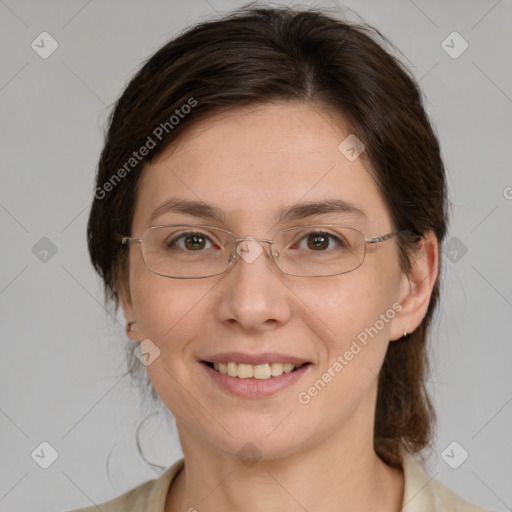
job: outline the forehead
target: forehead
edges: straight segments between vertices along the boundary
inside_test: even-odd
[[[369,165],[363,155],[351,162],[338,147],[351,133],[350,128],[342,118],[333,116],[325,109],[300,103],[270,104],[234,110],[198,123],[188,129],[178,141],[167,149],[151,164],[144,169],[139,188],[134,221],[134,225],[143,228],[157,208],[170,197],[202,202],[214,205],[223,211],[226,219],[232,222],[270,224],[284,208],[300,203],[327,200],[342,200],[364,211],[370,226],[377,227],[387,222],[388,217],[384,201],[368,169]]]

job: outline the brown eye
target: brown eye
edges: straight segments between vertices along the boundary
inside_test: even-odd
[[[329,235],[320,233],[312,233],[307,236],[307,245],[309,249],[314,250],[318,250],[323,251],[329,247]]]
[[[207,250],[212,248],[212,243],[210,238],[205,234],[198,232],[190,232],[188,233],[183,233],[177,236],[171,237],[165,241],[165,248],[174,252],[178,251],[187,252],[203,252],[203,250]]]
[[[203,235],[199,234],[193,234],[187,236],[184,240],[184,244],[187,249],[192,251],[197,250],[203,249],[206,244],[206,239]]]

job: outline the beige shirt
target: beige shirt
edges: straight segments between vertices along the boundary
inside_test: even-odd
[[[402,457],[405,484],[404,495],[401,512],[489,512],[488,510],[467,502],[448,489],[438,481],[433,479],[426,474],[422,467],[412,455],[403,450]],[[157,478],[146,482],[134,488],[122,495],[110,501],[97,505],[102,512],[139,512],[143,511],[158,512],[164,512],[165,503],[168,490],[173,480],[183,467],[185,461],[181,458]],[[94,506],[75,510],[70,512],[98,512],[98,508]]]

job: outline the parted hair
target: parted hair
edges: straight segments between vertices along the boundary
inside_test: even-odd
[[[397,237],[401,265],[404,273],[410,272],[414,252],[426,232],[433,231],[441,244],[447,230],[446,179],[438,141],[424,108],[421,92],[411,73],[393,54],[390,43],[375,29],[363,23],[347,21],[322,9],[255,6],[251,4],[221,17],[201,22],[179,34],[154,53],[137,71],[115,104],[109,119],[98,167],[96,186],[88,223],[88,246],[93,265],[103,280],[107,299],[117,308],[121,291],[127,288],[128,252],[120,243],[119,235],[130,235],[139,180],[143,168],[190,127],[205,119],[237,108],[273,102],[298,102],[326,108],[340,116],[364,144],[369,171],[376,182],[389,210],[394,229],[403,231]],[[399,448],[401,444],[417,454],[431,444],[436,418],[425,385],[428,373],[427,336],[439,297],[439,276],[433,289],[428,310],[419,327],[406,338],[390,343],[379,377],[374,430],[374,444],[377,454],[390,465],[400,466]],[[131,354],[130,371],[136,372],[135,357]],[[151,146],[147,152],[138,149]]]

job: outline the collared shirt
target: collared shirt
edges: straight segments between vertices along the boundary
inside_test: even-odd
[[[428,476],[415,458],[405,450],[402,450],[402,464],[404,475],[404,494],[401,512],[490,512],[488,510],[469,503],[451,491],[438,481]],[[98,505],[72,511],[70,512],[98,512],[98,508],[103,512],[139,512],[143,511],[164,512],[166,499],[169,488],[174,479],[184,466],[184,459],[180,459],[155,479],[147,481],[114,499]]]

